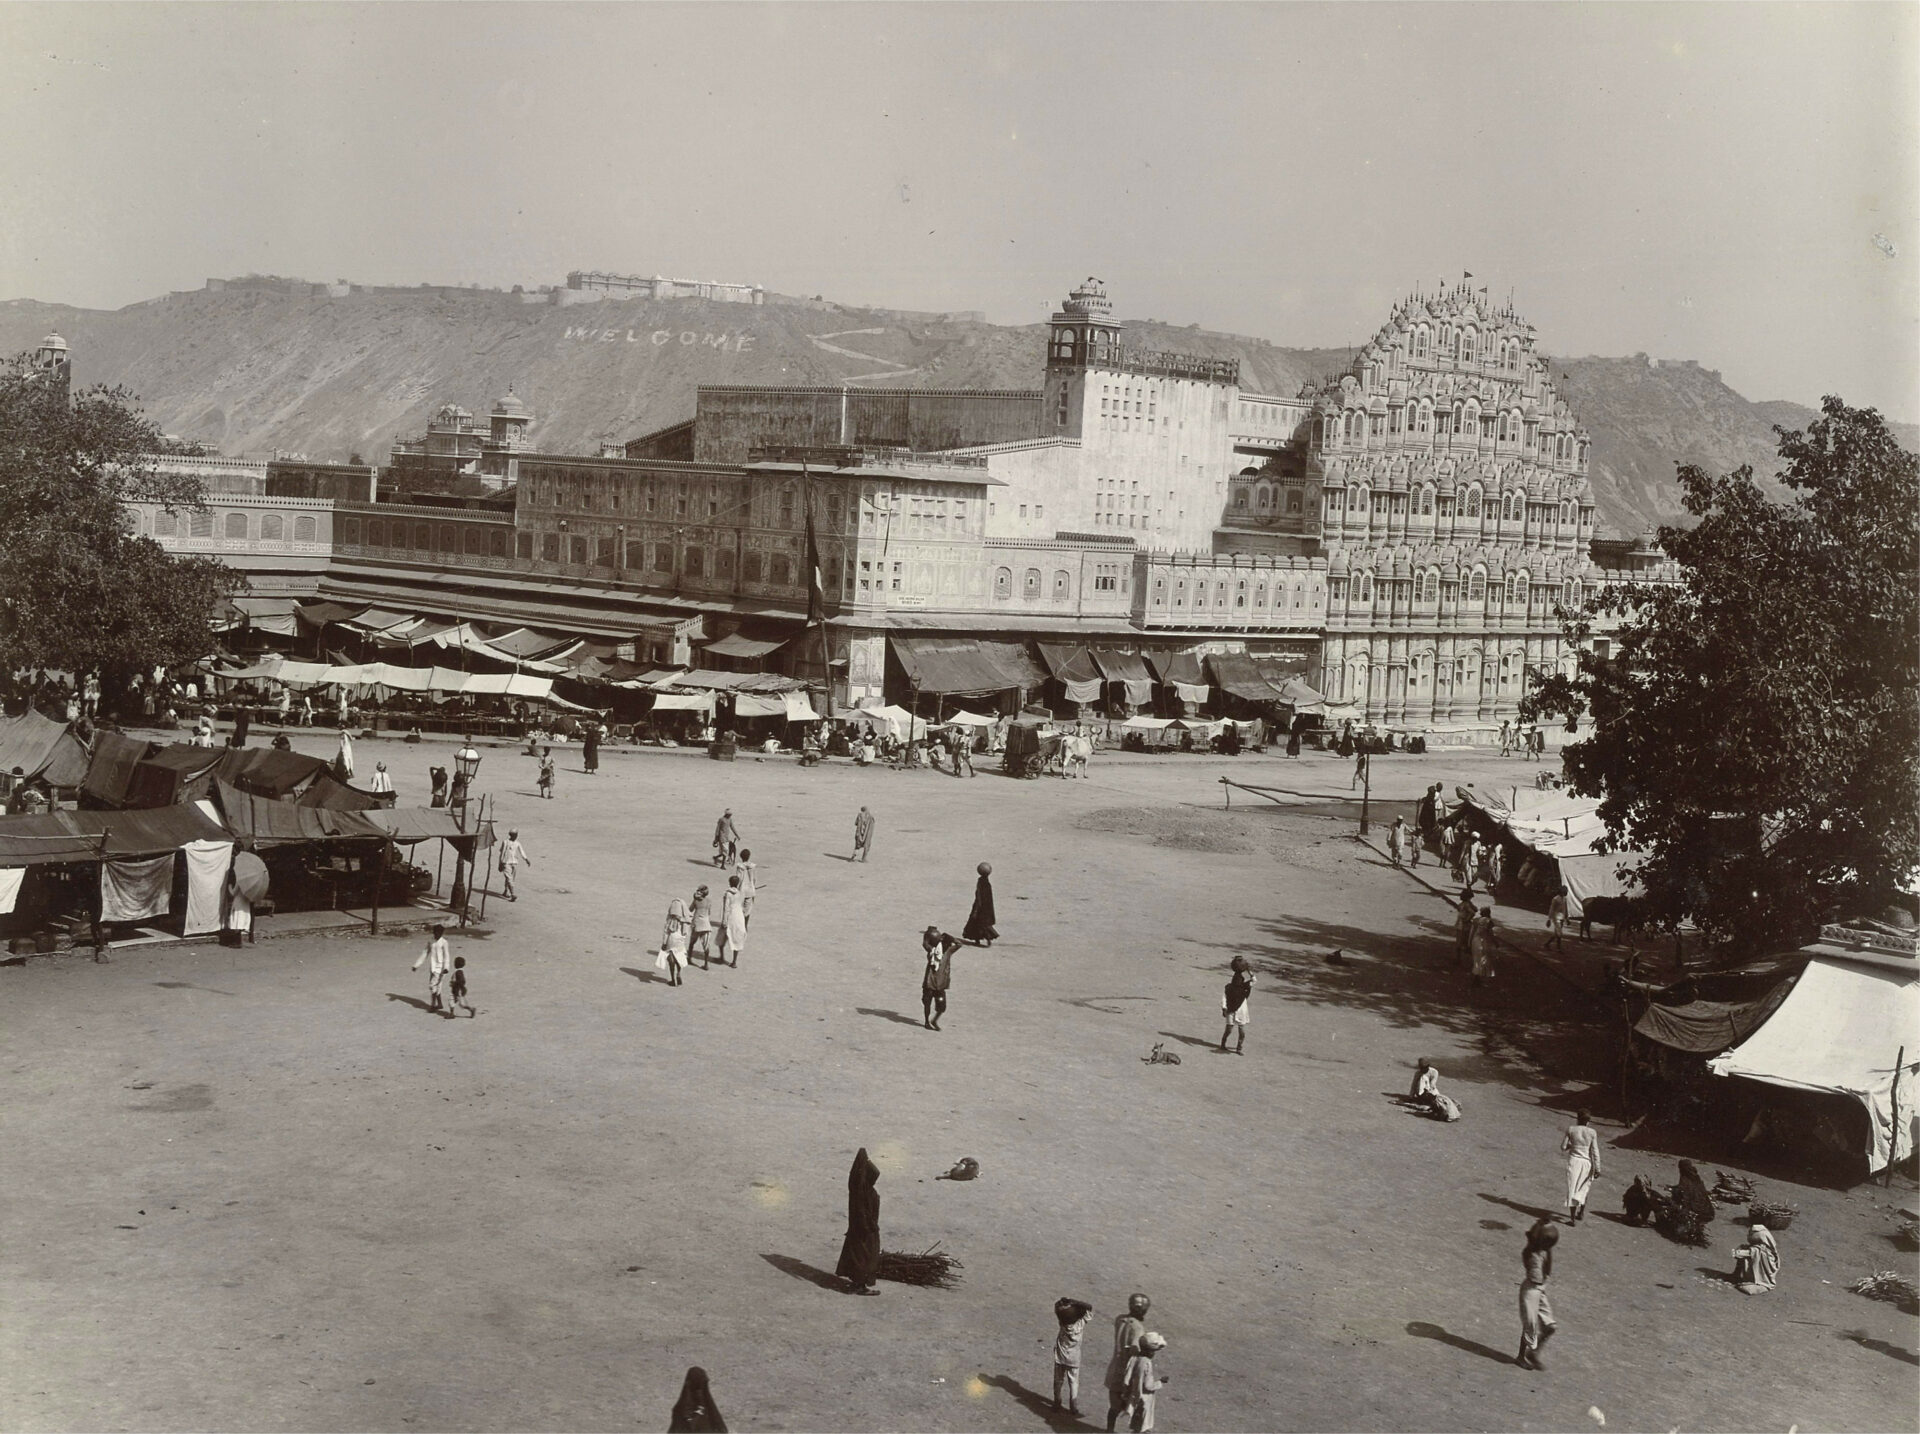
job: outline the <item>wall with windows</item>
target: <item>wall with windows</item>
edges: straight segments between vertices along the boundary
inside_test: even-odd
[[[170,511],[155,503],[129,503],[130,523],[170,552],[217,556],[249,554],[327,556],[332,551],[334,506],[330,501],[274,498],[251,494],[210,494],[203,509]]]
[[[335,515],[336,549],[342,556],[424,564],[442,568],[488,568],[503,570],[512,566],[513,520],[508,516],[462,509],[396,504],[342,503]]]
[[[1316,557],[1258,554],[1178,554],[1154,552],[1139,554],[1136,563],[1133,621],[1143,629],[1295,633],[1318,632],[1325,623],[1328,586],[1326,560]]]

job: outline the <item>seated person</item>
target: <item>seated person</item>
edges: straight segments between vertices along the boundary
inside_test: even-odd
[[[1452,1099],[1439,1091],[1437,1069],[1423,1056],[1418,1062],[1413,1082],[1405,1103],[1436,1119],[1448,1122],[1457,1121],[1460,1117],[1459,1107]]]
[[[1748,1241],[1732,1251],[1735,1263],[1733,1282],[1742,1293],[1752,1295],[1766,1293],[1775,1286],[1779,1273],[1779,1255],[1775,1238],[1765,1224],[1750,1216]]]

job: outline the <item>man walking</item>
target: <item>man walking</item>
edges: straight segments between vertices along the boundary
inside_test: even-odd
[[[1106,1382],[1109,1395],[1109,1408],[1106,1427],[1110,1434],[1115,1430],[1120,1415],[1130,1408],[1133,1397],[1127,1381],[1128,1364],[1138,1352],[1140,1339],[1147,1333],[1145,1318],[1151,1303],[1149,1297],[1142,1292],[1129,1296],[1127,1312],[1115,1319],[1113,1354],[1108,1367]]]
[[[923,934],[923,948],[926,960],[922,987],[923,1025],[930,1030],[940,1031],[939,1019],[946,1011],[951,978],[951,958],[963,943],[958,939],[944,933],[934,926],[929,926]]]
[[[1396,815],[1387,835],[1387,848],[1390,861],[1394,867],[1399,868],[1404,864],[1407,836],[1407,832],[1403,816]]]
[[[724,810],[716,825],[713,840],[713,864],[724,869],[733,863],[739,844],[739,837],[730,808]]]
[[[501,846],[498,863],[503,880],[504,896],[511,901],[517,901],[516,878],[517,867],[524,862],[530,865],[530,858],[520,840],[518,829],[510,829],[505,843]]]
[[[858,860],[864,864],[869,856],[874,829],[874,818],[867,806],[862,806],[856,816],[854,824],[854,834],[853,855],[850,860]]]
[[[1550,934],[1544,946],[1564,951],[1563,934],[1568,918],[1568,888],[1561,884],[1549,904],[1546,922]]]

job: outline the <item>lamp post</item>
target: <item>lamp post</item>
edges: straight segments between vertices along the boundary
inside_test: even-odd
[[[449,805],[458,823],[464,828],[470,787],[481,761],[481,755],[474,747],[469,737],[463,737],[463,742],[454,759],[456,768]],[[466,859],[456,846],[455,873],[448,907],[465,923],[467,902]]]
[[[1363,752],[1361,756],[1361,763],[1363,787],[1363,802],[1359,828],[1359,834],[1363,837],[1369,833],[1369,819],[1371,755]]]

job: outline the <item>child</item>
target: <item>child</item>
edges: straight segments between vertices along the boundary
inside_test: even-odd
[[[410,968],[417,971],[423,963],[427,964],[429,973],[430,1011],[442,1011],[442,993],[451,967],[450,948],[445,938],[445,926],[437,924],[431,928],[431,940]]]
[[[1234,956],[1231,965],[1232,975],[1223,992],[1222,1007],[1225,1025],[1219,1047],[1219,1053],[1226,1053],[1228,1036],[1237,1030],[1239,1038],[1234,1053],[1243,1055],[1246,1032],[1250,1017],[1250,996],[1256,980],[1250,971],[1249,964],[1243,956]]]
[[[477,1011],[468,998],[468,990],[465,957],[454,957],[451,982],[449,1012],[450,1018],[457,1007],[466,1007],[470,1019],[477,1017]]]
[[[550,746],[544,748],[540,759],[538,781],[539,793],[542,798],[550,799],[554,796],[555,774],[555,765]]]
[[[1156,1391],[1169,1382],[1169,1377],[1155,1375],[1155,1355],[1167,1346],[1167,1340],[1159,1333],[1149,1332],[1141,1337],[1137,1352],[1128,1363],[1125,1379],[1132,1415],[1130,1429],[1139,1434],[1146,1434],[1154,1429],[1155,1397]]]
[[[1059,1327],[1054,1349],[1052,1409],[1061,1409],[1063,1390],[1069,1412],[1077,1418],[1079,1411],[1077,1401],[1081,1363],[1082,1338],[1090,1320],[1093,1307],[1082,1301],[1064,1297],[1056,1301],[1054,1308]]]
[[[689,952],[689,960],[698,958],[703,969],[710,969],[713,952],[714,930],[708,887],[703,884],[697,888],[691,904],[692,942]]]

